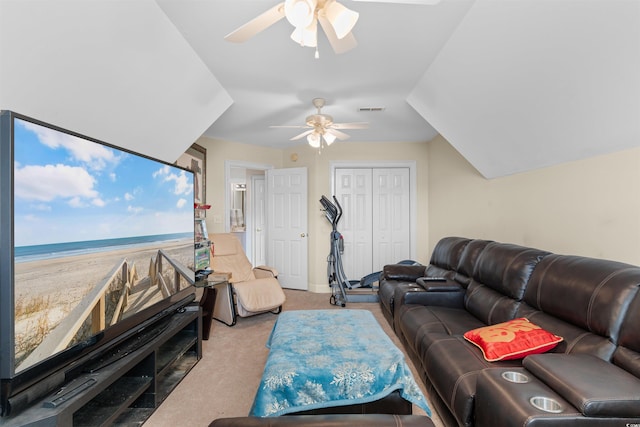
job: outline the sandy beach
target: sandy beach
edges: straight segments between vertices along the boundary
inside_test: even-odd
[[[34,339],[33,334],[41,334],[45,330],[52,330],[82,299],[95,285],[101,284],[125,258],[129,263],[134,263],[139,279],[148,276],[150,263],[156,256],[158,249],[162,249],[172,258],[192,269],[194,256],[193,243],[189,240],[158,242],[144,246],[73,256],[18,263],[15,264],[15,294],[17,311],[22,312],[16,320],[16,342],[17,356],[24,352],[25,343]],[[167,262],[164,266],[165,271],[171,267]]]

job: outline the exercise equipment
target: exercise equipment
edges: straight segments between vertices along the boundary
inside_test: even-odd
[[[382,271],[373,272],[363,277],[359,280],[349,280],[344,271],[342,263],[342,255],[344,251],[344,240],[342,234],[337,230],[343,211],[341,206],[336,197],[333,195],[333,202],[323,195],[320,200],[327,219],[332,226],[331,238],[330,253],[327,259],[328,264],[327,269],[328,281],[332,291],[330,299],[331,304],[345,307],[347,302],[378,302],[379,298],[377,293],[378,287],[378,282]],[[396,264],[415,265],[420,263],[412,260],[402,260]]]
[[[328,264],[327,271],[328,280],[331,287],[332,293],[330,300],[330,304],[345,306],[347,302],[378,302],[377,287],[373,287],[380,277],[380,272],[371,273],[358,280],[349,280],[344,271],[342,263],[342,256],[344,249],[344,242],[342,234],[337,230],[338,224],[343,212],[337,198],[333,195],[333,202],[323,195],[320,200],[325,212],[325,216],[332,226],[330,252],[327,260]]]
[[[349,280],[344,271],[342,261],[342,256],[344,249],[344,240],[342,235],[337,229],[343,212],[339,202],[335,196],[333,196],[333,202],[323,195],[320,200],[325,212],[325,216],[332,226],[332,231],[330,235],[330,253],[327,259],[328,264],[327,269],[328,281],[332,291],[330,299],[331,304],[345,307],[347,302],[378,302],[377,287],[374,288],[374,283],[378,282],[380,272],[372,273],[365,276],[359,280]]]

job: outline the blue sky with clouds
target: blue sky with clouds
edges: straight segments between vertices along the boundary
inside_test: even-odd
[[[52,129],[18,119],[15,126],[14,153],[15,246],[20,246],[187,232],[193,232],[193,178],[191,173],[166,164],[90,141]]]

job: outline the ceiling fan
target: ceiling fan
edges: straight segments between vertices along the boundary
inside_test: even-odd
[[[290,128],[307,129],[307,130],[291,138],[290,140],[297,140],[306,136],[308,144],[315,148],[321,148],[323,141],[328,146],[332,144],[336,139],[345,140],[350,136],[338,129],[367,129],[368,122],[334,123],[332,116],[322,113],[321,109],[325,104],[325,99],[321,98],[314,98],[311,103],[316,107],[317,113],[306,117],[306,124],[301,126],[269,126],[272,128]]]
[[[358,13],[347,8],[335,0],[285,0],[228,34],[225,39],[232,42],[243,42],[269,27],[285,17],[295,28],[290,37],[301,46],[316,47],[316,58],[318,58],[317,41],[317,27],[319,22],[330,44],[336,53],[343,53],[357,46],[357,42],[351,31],[355,25],[359,17]],[[441,0],[352,0],[357,1],[388,3],[430,5],[437,4]]]

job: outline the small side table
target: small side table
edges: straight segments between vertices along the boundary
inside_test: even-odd
[[[219,272],[213,272],[206,279],[196,282],[195,286],[204,289],[199,304],[202,308],[202,332],[203,340],[208,340],[210,334],[211,324],[213,319],[217,320],[229,326],[235,326],[237,316],[234,303],[233,289],[230,282],[231,277],[231,273]]]
[[[235,326],[237,317],[234,301],[233,289],[231,283],[227,280],[210,281],[210,284],[215,291],[217,296],[215,302],[213,310],[212,318],[223,323],[228,326]]]
[[[203,288],[203,292],[198,305],[203,309],[201,310],[202,316],[202,340],[208,340],[210,333],[213,311],[215,306],[216,296],[216,289],[206,281],[198,281],[195,286]]]

